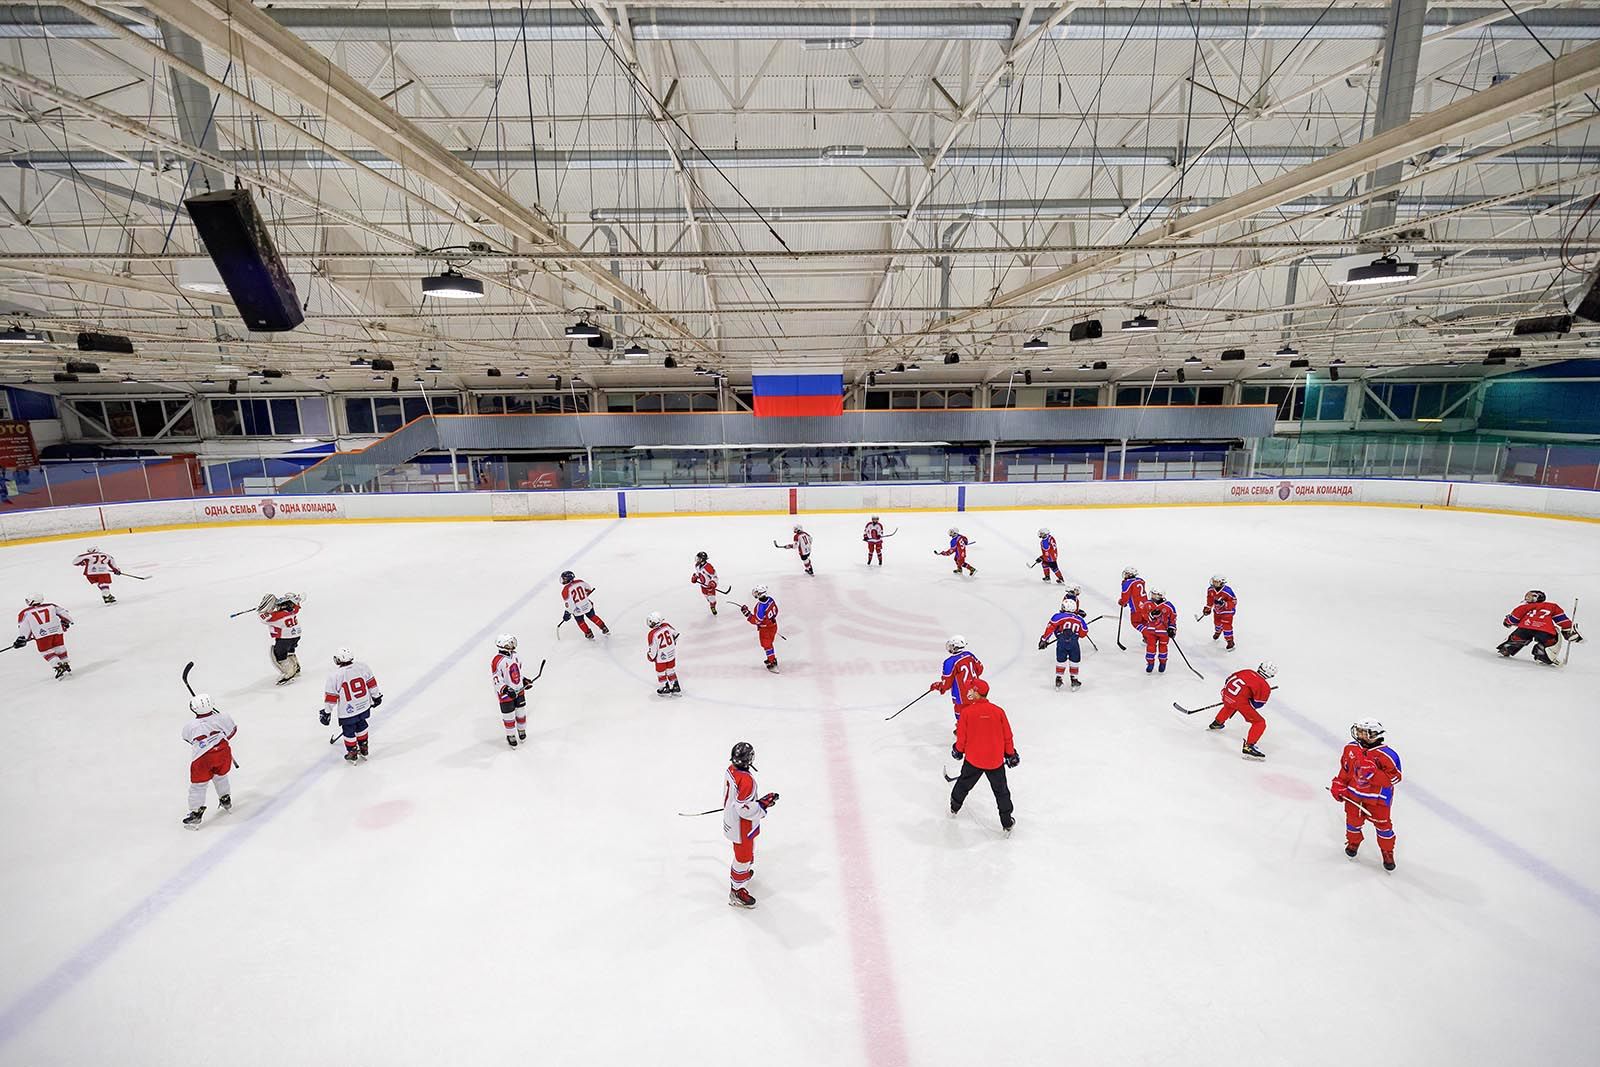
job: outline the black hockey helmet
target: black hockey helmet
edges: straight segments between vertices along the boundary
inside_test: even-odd
[[[740,741],[731,748],[730,759],[732,765],[741,770],[749,770],[753,762],[754,754],[754,747],[748,742]]]
[[[708,553],[701,551],[696,553],[696,561],[699,563],[703,563],[708,561]]]
[[[560,576],[560,580],[564,583],[569,583],[575,580],[575,575],[573,571],[569,570],[564,570]]]
[[[1536,589],[1532,589],[1525,593],[1524,599],[1525,603],[1538,603],[1546,600],[1546,595],[1544,591]]]

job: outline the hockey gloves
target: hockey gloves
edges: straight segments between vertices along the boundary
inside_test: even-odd
[[[383,699],[382,695],[373,695],[371,702],[371,706],[374,710],[381,706]]]
[[[1329,788],[1332,795],[1336,801],[1344,801],[1346,798],[1346,787],[1344,782],[1336,778],[1331,783]]]
[[[761,806],[764,811],[775,805],[779,798],[779,794],[775,792],[771,792],[757,799],[757,803]]]
[[[1574,629],[1565,632],[1563,636],[1570,642],[1575,643],[1580,643],[1583,639],[1582,635]]]
[[[1169,638],[1175,637],[1176,633],[1176,625],[1169,625],[1166,629],[1166,633]]]
[[[951,750],[951,759],[958,761],[963,761],[965,758],[963,754],[955,744],[953,744]]]
[[[319,720],[322,726],[329,726],[331,722],[331,712],[325,708],[319,712]]]
[[[572,616],[570,611],[564,611],[562,619],[563,623],[571,620]]]
[[[1010,768],[1014,768],[1018,766],[1020,762],[1020,757],[1017,753],[1013,752],[1005,756],[1004,761],[1006,767]]]
[[[20,636],[16,638],[11,647],[14,648],[22,648],[27,642],[27,638]]]

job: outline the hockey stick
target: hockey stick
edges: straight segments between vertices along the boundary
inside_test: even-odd
[[[1175,637],[1170,637],[1170,642],[1178,651],[1186,666],[1191,672],[1196,674],[1197,678],[1204,679],[1204,677],[1199,671],[1195,670],[1189,662],[1180,645]]]
[[[538,671],[534,677],[526,681],[525,686],[530,686],[541,677],[547,661],[542,658]]]
[[[1116,643],[1120,650],[1124,651],[1128,650],[1122,642],[1121,637],[1124,605],[1119,605],[1118,622],[1116,639]]]
[[[227,617],[230,619],[257,612],[258,609],[253,608],[232,613]]]
[[[778,543],[774,539],[773,543],[773,547],[783,549],[792,549],[796,546],[792,544],[786,545]]]
[[[894,528],[896,529],[883,535],[884,538],[886,539],[893,536],[899,532],[898,528]]]
[[[1376,823],[1376,820],[1369,810],[1364,807],[1359,801],[1352,799],[1348,797],[1342,799],[1335,796],[1336,801],[1350,804],[1358,809],[1368,819]],[[1331,787],[1325,787],[1325,790],[1331,793]]]
[[[718,808],[709,809],[705,811],[696,813],[676,813],[681,817],[697,817],[724,811],[724,807],[716,807]]]
[[[1031,569],[1042,561],[1042,557],[1036,557],[1036,559],[1028,564],[1026,568]]]
[[[130,578],[136,580],[149,580],[148,576],[142,576],[126,572],[119,572],[118,576]]]
[[[566,622],[570,620],[570,614],[559,622],[556,627],[556,637],[559,642],[561,635],[561,628]]]
[[[1570,651],[1574,643],[1570,638],[1565,641],[1560,662],[1563,667],[1566,665],[1570,657]],[[1579,598],[1575,597],[1573,604],[1573,612],[1569,617],[1570,629],[1576,630],[1575,624],[1579,603]]]
[[[1188,709],[1175,702],[1173,704],[1173,708],[1180,713],[1187,715],[1192,715],[1215,708],[1221,707],[1223,702],[1218,700],[1218,702],[1194,709]]]
[[[896,712],[886,718],[884,721],[890,721],[935,690],[929,688]]]
[[[717,593],[721,595],[727,595],[731,593],[731,587],[725,589],[717,588]]]

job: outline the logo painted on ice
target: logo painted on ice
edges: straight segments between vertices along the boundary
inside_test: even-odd
[[[1280,500],[1287,500],[1291,497],[1292,483],[1288,481],[1282,481],[1278,488],[1278,495]]]
[[[264,518],[270,520],[274,518],[277,512],[277,507],[271,499],[261,501],[259,505],[260,511]]]

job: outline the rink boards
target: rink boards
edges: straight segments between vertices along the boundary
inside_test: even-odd
[[[67,507],[0,514],[0,542],[19,542],[92,533],[191,528],[216,525],[368,522],[505,521],[737,514],[814,514],[835,512],[961,511],[1034,508],[1333,504],[1462,509],[1600,522],[1600,492],[1516,485],[1382,479],[1225,479],[1215,480],[1046,483],[896,484],[671,488],[654,489],[203,498]]]

